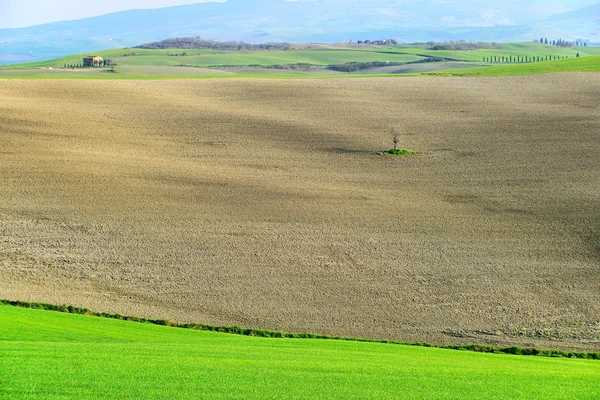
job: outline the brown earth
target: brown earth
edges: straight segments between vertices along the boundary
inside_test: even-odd
[[[72,304],[110,312],[217,324],[375,338],[452,343],[478,343],[600,350],[600,74],[557,74],[541,76],[490,78],[121,81],[9,80],[0,83],[0,298]],[[401,145],[423,153],[402,158],[374,154],[391,146],[390,128],[401,131]]]

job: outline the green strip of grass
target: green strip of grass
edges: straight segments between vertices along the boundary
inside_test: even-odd
[[[517,398],[540,399],[594,399],[600,396],[597,361],[558,358],[526,357],[453,351],[442,349],[363,342],[251,337],[173,328],[165,326],[0,305],[0,397],[15,399],[101,398],[106,399],[128,398],[287,399],[402,399],[502,399]]]
[[[463,350],[487,353],[553,357],[579,358],[581,359],[600,360],[600,352],[569,352],[558,350],[541,350],[534,348],[523,348],[516,346],[502,348],[482,345],[437,345],[426,343],[409,343],[387,340],[379,340],[359,338],[338,337],[305,333],[292,333],[259,329],[243,328],[236,326],[216,326],[198,323],[180,323],[168,320],[134,317],[102,312],[97,312],[84,308],[67,305],[56,305],[44,303],[6,300],[0,299],[0,305],[7,305],[15,307],[43,310],[121,320],[187,329],[207,331],[257,337],[299,339],[319,339],[378,343],[439,348],[455,350]]]
[[[384,151],[377,154],[383,155],[400,156],[415,155],[419,154],[418,152],[407,149],[391,149]]]

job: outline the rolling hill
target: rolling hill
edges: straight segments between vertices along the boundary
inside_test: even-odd
[[[600,80],[598,73],[566,73],[559,75],[469,78],[347,79],[79,80],[1,80],[0,105],[2,112],[0,180],[0,292],[8,299],[72,305],[127,315],[285,331],[417,342],[480,344],[599,350],[600,273],[598,256],[600,199],[597,96]],[[399,159],[375,154],[391,147],[390,128],[402,129],[401,146],[423,154]]]
[[[212,76],[268,76],[272,77],[307,76],[347,76],[349,71],[362,75],[399,75],[425,73],[459,69],[463,70],[460,74],[467,74],[466,70],[476,69],[478,74],[509,74],[555,72],[576,71],[596,71],[595,61],[587,56],[600,55],[600,47],[561,47],[531,43],[487,44],[476,50],[436,50],[428,45],[369,46],[365,45],[326,46],[312,45],[299,46],[290,50],[226,51],[203,49],[117,49],[101,51],[96,54],[117,64],[114,70],[103,68],[71,68],[81,63],[86,54],[78,54],[48,61],[0,66],[0,78],[15,77],[121,79],[193,78]],[[519,59],[521,63],[524,57],[543,60],[569,57],[573,62],[536,62],[510,68]],[[489,61],[494,56],[498,62]],[[574,60],[579,53],[581,60]],[[343,68],[355,64],[351,69]]]
[[[526,392],[529,399],[596,398],[600,393],[597,383],[597,370],[599,361],[491,354],[389,344],[309,339],[284,339],[237,336],[212,332],[202,332],[155,325],[28,309],[0,305],[0,351],[2,355],[0,396],[13,399],[97,398],[100,392],[103,398],[125,398],[298,399],[315,398],[326,399],[477,398],[496,399],[517,398]]]
[[[441,8],[432,1],[395,5],[379,0],[368,2],[353,2],[345,7],[334,1],[321,1],[318,8],[308,1],[284,2],[280,0],[265,0],[250,3],[240,0],[230,0],[224,3],[202,3],[184,6],[145,10],[133,10],[73,21],[67,21],[25,28],[0,30],[0,63],[31,61],[55,58],[69,54],[119,47],[129,47],[170,37],[197,36],[220,40],[319,42],[333,42],[391,37],[406,42],[434,40],[438,41],[465,39],[470,40],[521,41],[543,36],[559,36],[565,39],[583,38],[598,40],[598,29],[588,23],[583,30],[577,23],[582,19],[587,22],[590,13],[586,10],[565,15],[569,23],[563,27],[561,19],[543,21],[550,11],[557,8],[555,2],[550,2],[542,9],[531,6],[498,5],[497,10],[491,13],[469,6],[448,3]],[[570,2],[571,11],[589,5],[589,1]],[[537,19],[531,19],[529,15],[539,15]]]
[[[545,62],[524,64],[495,66],[480,68],[475,68],[467,70],[453,70],[443,71],[440,73],[444,75],[463,76],[497,76],[526,75],[565,72],[600,72],[600,56],[593,56],[591,57],[573,58],[569,59]]]

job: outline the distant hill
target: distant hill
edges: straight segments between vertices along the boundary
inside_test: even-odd
[[[92,52],[104,49],[135,46],[168,38],[200,36],[205,39],[225,41],[238,40],[253,43],[276,42],[334,42],[371,39],[392,38],[402,42],[459,40],[485,40],[502,42],[517,41],[528,41],[540,36],[559,37],[566,39],[582,38],[598,41],[600,37],[597,20],[593,21],[600,3],[578,10],[577,7],[590,4],[585,0],[573,0],[568,3],[573,11],[552,17],[548,13],[560,6],[564,11],[564,1],[549,0],[544,7],[524,6],[515,9],[514,3],[499,2],[492,13],[464,2],[448,2],[441,6],[437,0],[427,0],[399,5],[382,0],[354,2],[343,7],[339,1],[320,0],[317,7],[313,1],[260,0],[249,2],[242,0],[230,0],[223,3],[203,3],[149,10],[131,10],[78,20],[53,23],[25,28],[0,30],[0,63],[31,61],[54,58],[75,53]],[[532,19],[530,15],[537,15],[538,19]]]
[[[580,23],[585,22],[595,24],[596,29],[600,29],[600,2],[587,7],[568,12],[555,15],[548,18],[546,20],[547,23],[562,23],[567,21]]]
[[[544,21],[544,25],[551,26],[559,26],[563,29],[576,34],[581,38],[589,38],[596,42],[600,42],[600,3],[599,3],[580,9],[569,12],[556,15],[549,18]]]
[[[290,44],[286,42],[278,42],[253,44],[240,41],[234,41],[222,42],[202,39],[199,37],[187,37],[183,38],[178,38],[166,39],[161,41],[143,44],[134,48],[147,49],[208,49],[213,50],[236,51],[243,50],[247,51],[256,50],[290,50]]]

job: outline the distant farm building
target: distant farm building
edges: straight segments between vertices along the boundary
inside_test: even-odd
[[[105,60],[101,57],[97,56],[88,56],[90,57],[86,57],[83,59],[83,63],[84,67],[97,67],[102,65],[104,61]]]

